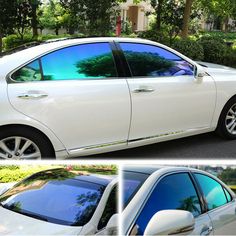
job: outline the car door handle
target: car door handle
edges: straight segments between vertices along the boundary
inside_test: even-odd
[[[152,88],[145,88],[139,87],[141,88],[138,88],[132,91],[135,93],[148,93],[156,91]]]
[[[213,230],[213,227],[211,226],[207,228],[204,228],[202,232],[201,231],[201,235],[205,236],[210,235]]]
[[[48,97],[48,94],[44,93],[36,93],[38,92],[33,93],[27,92],[29,93],[24,93],[18,96],[18,98],[25,99],[39,99],[43,98]]]

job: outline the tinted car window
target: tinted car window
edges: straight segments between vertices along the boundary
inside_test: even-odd
[[[195,174],[196,177],[201,187],[206,199],[208,207],[208,210],[211,210],[218,207],[223,205],[227,203],[227,199],[223,189],[220,183],[219,183],[215,180],[205,175],[201,174]]]
[[[29,64],[17,71],[12,75],[12,79],[16,81],[21,82],[26,81],[24,82],[31,81],[38,81],[42,80],[42,77],[40,67],[39,60],[37,60]]]
[[[224,187],[224,191],[226,195],[226,197],[228,202],[232,201],[232,197],[228,191],[228,189],[227,191]]]
[[[45,56],[41,58],[44,77],[44,80],[70,80],[99,78],[116,77],[117,75],[111,49],[109,43],[95,43],[91,44],[87,44],[70,47],[56,51]]]
[[[145,44],[133,43],[119,43],[125,55],[127,61],[129,65],[133,76],[149,76],[151,77],[168,76],[193,75],[193,66],[178,56],[162,48],[155,46]]]
[[[179,174],[175,174],[167,176],[160,180],[160,182],[158,183],[148,199],[138,218],[136,222],[136,227],[138,231],[137,234],[142,236],[148,223],[154,214],[161,210],[176,209],[180,209],[192,212],[195,217],[201,214],[201,209],[199,199],[193,184],[188,174],[186,173],[181,173]]]
[[[132,198],[142,185],[149,176],[149,175],[142,173],[134,172],[124,171],[123,176],[123,208],[125,208]]]
[[[54,80],[72,80],[95,79],[100,79],[112,77],[117,77],[116,67],[114,63],[113,56],[109,43],[93,43],[89,44],[86,44],[68,47],[63,49],[58,50],[47,55],[27,65],[16,72],[12,75],[12,79],[19,82],[24,81]],[[42,66],[42,72],[40,66],[40,62]]]
[[[84,180],[80,180],[78,176],[75,174],[66,170],[56,170],[39,173],[21,182],[5,193],[0,198],[1,205],[5,208],[20,214],[26,215],[41,220],[58,224],[74,226],[82,226],[88,223],[97,207],[103,193],[105,186]]]
[[[98,230],[102,229],[102,228],[106,227],[107,224],[111,217],[118,212],[117,205],[117,193],[118,195],[117,189],[117,185],[111,192],[106,205],[103,213],[98,225]]]

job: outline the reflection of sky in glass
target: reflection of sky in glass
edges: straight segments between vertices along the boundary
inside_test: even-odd
[[[221,185],[217,182],[211,178],[208,177],[204,175],[199,174],[195,174],[199,183],[200,184],[204,194],[205,195],[209,210],[218,207],[227,203],[227,199],[226,198],[223,190]]]
[[[147,45],[143,44],[125,43],[120,43],[122,50],[126,51],[141,52],[146,52],[157,53],[161,56],[169,60],[182,60],[181,58],[174,54],[169,52],[169,51],[163,49],[156,46]]]
[[[30,213],[44,217],[48,218],[52,218],[56,220],[55,222],[63,221],[66,224],[72,224],[76,222],[76,220],[83,216],[83,222],[86,221],[88,222],[92,216],[91,214],[85,214],[85,209],[90,206],[94,211],[101,197],[102,193],[100,190],[101,186],[96,184],[75,180],[69,179],[71,180],[59,181],[50,181],[42,186],[38,190],[35,184],[35,189],[28,190],[18,194],[11,197],[4,203],[8,206],[19,203],[20,209],[18,212],[26,213]],[[82,202],[77,199],[83,195],[84,195]]]
[[[42,57],[42,62],[43,72],[45,76],[52,76],[52,80],[60,80],[77,79],[86,78],[86,75],[78,73],[78,69],[75,65],[80,61],[108,53],[111,53],[110,45],[107,43],[98,43],[94,44],[89,44],[74,46],[59,50]]]
[[[123,185],[124,183],[124,188],[123,193],[124,191],[123,200],[124,204],[126,204],[128,200],[135,191],[137,187],[138,187],[141,182],[137,180],[124,180]]]

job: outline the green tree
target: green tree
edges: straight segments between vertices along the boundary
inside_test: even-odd
[[[40,8],[39,25],[41,29],[47,28],[55,30],[56,35],[58,35],[58,32],[61,27],[65,25],[65,16],[66,12],[62,7],[57,0],[50,0],[49,2],[45,4]]]
[[[101,0],[97,1],[91,0],[60,0],[62,5],[68,12],[70,16],[70,26],[75,29],[82,31],[91,35],[105,35],[111,30],[112,22],[115,22],[112,20],[112,16],[116,16],[116,12],[117,0]]]
[[[12,32],[14,27],[14,23],[15,23],[17,1],[16,0],[12,0],[10,4],[7,0],[0,0],[0,39],[0,53],[2,52],[3,44],[3,37],[10,32]]]

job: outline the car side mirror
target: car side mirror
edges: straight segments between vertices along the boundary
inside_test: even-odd
[[[201,82],[202,82],[202,81],[204,77],[205,75],[206,77],[206,72],[201,68],[197,66],[195,66],[194,71],[194,76],[196,80],[196,81]]]
[[[179,234],[189,232],[193,230],[195,224],[195,220],[191,212],[180,210],[165,210],[157,212],[153,217],[152,217],[147,226],[144,233],[145,236],[156,235],[160,235]]]
[[[114,214],[110,219],[107,224],[107,227],[106,227],[110,234],[108,235],[113,235],[114,232],[117,232],[118,228],[119,215],[118,214]]]

